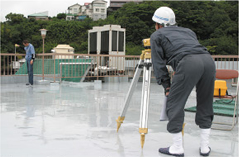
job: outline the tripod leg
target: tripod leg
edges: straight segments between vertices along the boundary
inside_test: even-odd
[[[141,73],[142,72],[142,68],[138,67],[142,64],[143,60],[140,59],[138,63],[138,66],[137,67],[132,81],[128,92],[126,96],[125,103],[124,101],[124,106],[122,111],[121,114],[116,121],[117,123],[117,133],[119,129],[125,118],[125,115],[129,106],[130,101],[132,97],[133,93],[135,89]]]
[[[148,132],[148,128],[147,124],[148,118],[148,110],[149,102],[150,90],[151,72],[151,59],[147,59],[145,64],[143,74],[144,72],[143,79],[143,83],[142,92],[141,103],[140,120],[139,132],[141,136],[141,146],[143,149],[145,138],[145,134],[149,133]]]

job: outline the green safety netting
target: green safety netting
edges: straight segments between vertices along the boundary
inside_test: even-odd
[[[62,80],[66,81],[79,82],[83,76],[90,65],[91,61],[91,59],[79,58],[81,59],[55,59],[55,62],[54,61],[54,59],[44,59],[44,75],[54,75],[54,70],[55,70],[55,75],[57,76],[61,76],[62,77],[61,81]],[[42,74],[42,59],[37,59],[34,61],[33,72],[35,75],[40,74]],[[20,75],[27,74],[27,63],[25,62],[16,73],[15,75]],[[54,62],[55,64],[55,69],[54,69]]]
[[[218,100],[216,100],[213,102],[213,106],[214,114],[217,115],[221,115],[226,116],[233,117],[234,113],[235,101],[228,100],[222,99]],[[196,112],[196,106],[193,107],[185,108],[185,111],[194,112]]]

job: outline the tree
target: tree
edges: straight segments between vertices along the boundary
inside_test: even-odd
[[[176,15],[176,20],[179,26],[191,28],[196,33],[200,43],[208,49],[212,54],[232,54],[236,55],[238,50],[238,2],[226,1],[156,1],[146,1],[140,4],[132,3],[126,3],[123,7],[112,13],[104,20],[93,21],[91,18],[87,18],[83,21],[65,21],[65,14],[61,13],[51,20],[47,21],[28,19],[21,14],[9,13],[6,17],[7,21],[1,23],[1,53],[14,53],[14,44],[22,45],[22,40],[29,39],[34,46],[37,53],[42,53],[42,40],[39,29],[46,28],[48,31],[45,41],[45,52],[47,53],[58,44],[68,44],[74,47],[76,53],[87,53],[88,45],[88,30],[95,26],[101,26],[109,24],[117,24],[126,29],[126,54],[140,54],[142,46],[141,45],[142,39],[147,38],[155,31],[154,24],[152,17],[155,10],[161,6],[168,6],[172,8]],[[20,53],[25,53],[22,46],[18,49]]]
[[[64,13],[61,13],[57,14],[57,19],[61,19],[65,20],[66,18],[66,14]]]
[[[12,23],[13,24],[15,24],[25,21],[26,19],[23,14],[9,13],[11,14],[8,14],[5,16],[6,20]]]

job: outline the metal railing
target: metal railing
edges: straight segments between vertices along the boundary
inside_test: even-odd
[[[63,54],[50,53],[46,54],[37,54],[34,63],[34,77],[42,77],[42,79],[50,78],[54,80],[74,80],[78,82],[89,79],[97,80],[103,77],[133,77],[135,72],[135,67],[136,67],[141,56],[121,55],[100,55],[78,54]],[[12,54],[0,53],[1,59],[0,70],[1,68],[1,76],[14,76],[12,75],[26,76],[27,74],[26,67],[24,59],[25,54]],[[211,56],[215,61],[216,69],[231,69],[238,70],[239,61],[239,57],[236,55],[222,55],[218,56]],[[172,72],[172,68],[168,67],[170,72]],[[151,77],[154,77],[153,72]],[[44,63],[43,60],[43,55],[44,57]]]
[[[237,55],[215,55],[211,57],[214,59],[215,63],[217,69],[226,69],[239,70],[238,67],[239,69],[238,65],[239,67],[239,56]]]

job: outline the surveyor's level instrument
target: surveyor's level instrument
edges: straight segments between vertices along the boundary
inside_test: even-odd
[[[152,64],[151,57],[150,40],[148,39],[144,39],[143,42],[144,46],[146,49],[142,51],[142,53],[140,57],[140,59],[136,68],[136,70],[131,84],[125,100],[123,109],[121,113],[121,114],[116,121],[117,121],[117,133],[119,129],[125,118],[126,113],[129,106],[130,99],[132,98],[133,93],[135,89],[141,73],[143,69],[143,83],[142,92],[141,103],[140,120],[139,131],[141,138],[141,146],[143,149],[145,138],[145,134],[149,133],[148,132],[148,123],[147,125],[148,119],[148,110],[149,100],[150,88],[151,72]]]

